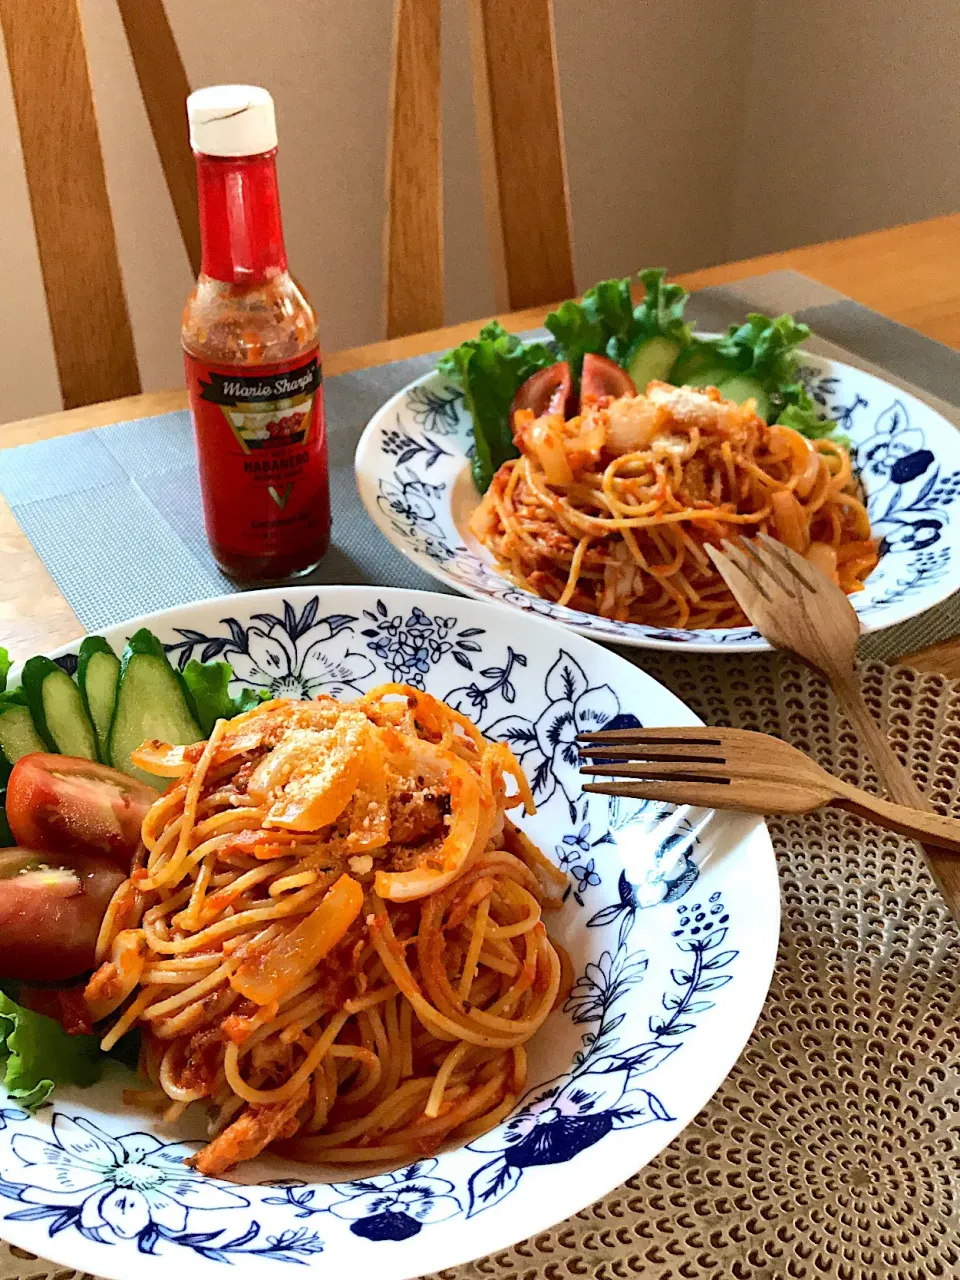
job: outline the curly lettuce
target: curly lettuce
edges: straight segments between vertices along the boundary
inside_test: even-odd
[[[794,380],[797,368],[795,349],[811,335],[809,327],[788,314],[773,318],[761,313],[750,313],[743,325],[730,327],[727,334],[708,343],[724,361],[729,361],[737,373],[749,375],[771,390],[775,390]]]
[[[462,389],[473,424],[474,443],[472,470],[477,489],[484,493],[501,463],[519,455],[512,438],[510,407],[519,388],[533,373],[563,359],[569,362],[574,378],[578,380],[586,353],[604,354],[622,364],[640,342],[659,335],[676,341],[681,347],[690,341],[691,328],[682,320],[687,294],[680,285],[665,283],[665,270],[651,268],[638,275],[645,287],[644,299],[634,305],[630,278],[603,280],[586,292],[580,302],[569,300],[547,316],[545,323],[556,341],[555,348],[541,342],[524,342],[495,321],[485,326],[478,335],[441,357],[437,370]]]
[[[559,357],[567,360],[575,377],[580,377],[584,356],[589,353],[604,355],[623,365],[629,354],[642,342],[656,336],[675,340],[681,348],[691,340],[691,328],[682,318],[688,295],[681,285],[665,283],[665,269],[653,268],[639,272],[639,278],[645,287],[645,296],[638,305],[633,304],[630,277],[602,281],[586,292],[580,301],[568,300],[546,317],[545,325],[556,339]]]
[[[34,1110],[45,1102],[57,1084],[71,1084],[86,1087],[100,1080],[104,1058],[96,1035],[69,1036],[59,1022],[19,1005],[4,992],[0,990],[0,1076],[9,1097],[26,1110]]]
[[[186,665],[182,673],[183,680],[192,698],[196,719],[204,734],[209,735],[218,718],[229,719],[250,709],[273,696],[267,691],[257,691],[245,687],[236,698],[229,693],[229,686],[234,678],[232,667],[226,662],[202,662],[192,658]]]
[[[710,356],[711,375],[719,368],[729,370],[729,376],[748,377],[758,384],[769,401],[768,421],[788,426],[811,439],[831,437],[841,443],[845,438],[836,435],[837,422],[820,418],[813,401],[798,378],[799,367],[796,350],[810,335],[810,327],[788,314],[772,317],[760,313],[750,313],[743,324],[731,326],[725,335],[712,339],[695,339],[692,346]]]
[[[458,386],[464,393],[466,407],[472,419],[475,446],[471,466],[474,480],[479,491],[485,492],[498,468],[504,461],[519,456],[513,441],[510,419],[510,408],[517,391],[531,374],[556,362],[559,357],[542,342],[526,343],[494,321],[483,328],[477,338],[465,342],[442,357],[437,370]]]
[[[753,393],[768,421],[791,427],[812,440],[829,436],[843,444],[834,421],[820,419],[817,408],[800,380],[796,350],[811,330],[788,313],[775,318],[756,312],[718,338],[697,338],[683,316],[689,294],[679,284],[667,282],[664,269],[650,268],[637,273],[645,294],[635,305],[629,277],[600,281],[578,300],[568,300],[546,316],[545,324],[556,344],[526,343],[495,322],[439,360],[438,370],[462,389],[473,424],[474,447],[471,459],[473,476],[479,492],[485,492],[501,463],[518,455],[511,435],[510,408],[519,387],[536,371],[563,359],[569,363],[574,380],[578,384],[586,354],[603,355],[635,373],[634,359],[639,358],[646,376],[663,377],[663,372],[652,373],[642,354],[661,343],[656,358],[675,362],[667,377],[675,384],[712,385],[735,379],[751,380]],[[729,391],[741,400],[749,393],[742,385]]]

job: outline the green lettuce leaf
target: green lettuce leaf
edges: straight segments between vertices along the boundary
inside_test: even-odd
[[[739,375],[748,376],[759,382],[770,402],[769,421],[792,428],[811,439],[830,438],[841,444],[849,445],[848,437],[837,433],[835,420],[821,420],[809,394],[797,378],[799,366],[795,350],[810,336],[810,328],[787,313],[775,318],[759,313],[751,313],[742,325],[734,325],[720,338],[696,341],[695,346],[728,368],[731,376]]]
[[[103,1056],[97,1035],[69,1036],[53,1018],[23,1008],[0,990],[0,1076],[10,1098],[29,1111],[35,1109],[48,1098],[56,1084],[92,1085],[101,1077]]]
[[[788,426],[810,439],[829,438],[845,447],[850,447],[850,438],[838,431],[836,421],[831,419],[821,419],[818,414],[814,402],[802,384],[794,383],[781,388],[778,393],[779,411],[774,420],[779,425]]]
[[[503,462],[519,455],[512,438],[510,407],[518,388],[533,373],[556,362],[558,357],[543,343],[525,343],[515,335],[509,333],[496,321],[483,328],[478,338],[469,340],[442,357],[437,369],[462,389],[466,407],[472,418],[475,446],[472,462],[473,476],[479,492],[485,492],[496,471]]]
[[[205,734],[209,734],[218,718],[228,719],[249,709],[272,696],[269,692],[244,688],[236,698],[229,694],[229,684],[234,677],[232,669],[227,662],[202,662],[191,658],[182,673],[183,679],[192,698],[197,721]]]
[[[731,361],[739,373],[748,374],[761,382],[771,394],[796,379],[797,363],[794,350],[810,336],[810,328],[787,313],[775,318],[758,313],[751,313],[744,324],[731,327],[726,335],[714,341],[715,350],[723,359]]]
[[[666,270],[652,268],[639,272],[639,278],[645,287],[645,296],[639,304],[633,305],[629,278],[605,280],[586,291],[579,303],[570,299],[546,317],[545,324],[557,341],[560,356],[569,362],[574,376],[579,378],[585,354],[602,354],[621,364],[639,343],[653,337],[665,337],[685,345],[690,341],[691,329],[682,319],[688,295],[681,285],[665,283]]]
[[[0,646],[0,692],[5,691],[9,670],[12,665],[12,661],[6,648]]]
[[[632,345],[639,339],[662,337],[676,341],[682,346],[686,346],[691,340],[693,328],[682,319],[689,294],[681,285],[674,283],[665,283],[665,269],[652,268],[639,272],[639,278],[645,287],[645,297],[634,311],[635,333]]]
[[[557,341],[560,356],[568,361],[575,378],[579,378],[585,354],[607,354],[610,347],[629,346],[634,325],[634,312],[629,278],[602,281],[586,292],[580,302],[569,300],[546,316],[545,325]]]

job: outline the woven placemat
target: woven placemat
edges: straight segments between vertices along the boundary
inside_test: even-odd
[[[714,1098],[665,1152],[621,1187],[558,1227],[473,1263],[440,1273],[444,1280],[792,1280],[923,1280],[960,1275],[960,936],[915,846],[839,811],[769,821],[780,872],[783,909],[780,953],[765,1008],[741,1058]],[[645,654],[642,664],[708,722],[774,731],[847,781],[875,788],[876,780],[820,678],[777,655],[729,656],[721,665],[686,655]],[[874,662],[863,670],[865,696],[922,787],[941,811],[960,814],[960,683]],[[72,1273],[5,1245],[0,1252],[0,1280],[66,1280]]]

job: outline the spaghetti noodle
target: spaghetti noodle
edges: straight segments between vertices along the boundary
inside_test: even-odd
[[[94,1018],[119,1013],[102,1044],[107,1049],[130,1027],[142,1028],[141,1070],[150,1083],[128,1100],[157,1107],[172,1121],[194,1100],[209,1107],[211,1140],[194,1160],[199,1171],[215,1175],[275,1144],[291,1158],[348,1164],[398,1162],[482,1133],[508,1114],[526,1083],[526,1044],[568,987],[567,968],[545,931],[541,912],[558,904],[565,880],[506,816],[509,808],[534,806],[526,778],[506,745],[487,742],[468,719],[429,695],[405,685],[385,685],[349,704],[324,697],[309,703],[276,700],[215,727],[208,741],[186,748],[148,742],[134,755],[138,765],[173,780],[143,820],[144,862],[112,899],[98,941],[99,966],[85,992]]]
[[[652,381],[645,396],[599,399],[570,421],[551,413],[536,419],[530,410],[517,411],[513,426],[520,458],[503,463],[471,521],[471,530],[492,552],[500,569],[523,589],[571,608],[619,620],[661,627],[698,628],[745,625],[745,617],[705,551],[705,545],[766,532],[808,558],[849,593],[858,591],[879,558],[847,449],[830,439],[810,440],[786,426],[767,426],[750,400],[743,406],[722,398],[715,387],[702,391]]]

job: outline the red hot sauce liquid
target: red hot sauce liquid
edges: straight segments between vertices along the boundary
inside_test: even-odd
[[[215,561],[228,576],[245,583],[277,582],[310,572],[327,551],[331,524],[326,431],[316,314],[286,268],[274,151],[255,156],[217,157],[196,154],[203,254],[201,274],[183,312],[182,336],[189,401],[195,429],[206,530]]]

